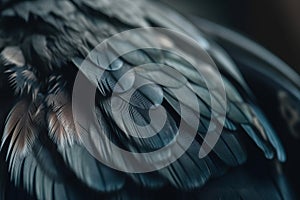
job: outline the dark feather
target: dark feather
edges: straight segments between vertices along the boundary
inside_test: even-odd
[[[279,121],[285,121],[285,126],[292,135],[299,135],[295,129],[299,123],[299,117],[300,110],[297,105],[300,100],[300,76],[282,61],[274,55],[259,45],[239,34],[223,27],[207,21],[198,19],[194,21],[198,23],[200,28],[212,37],[228,51],[229,51],[232,58],[250,86],[252,91],[259,102],[263,110],[268,114],[267,118],[272,119],[271,123],[276,127]],[[291,104],[293,105],[294,118],[292,119],[286,117],[285,108],[287,108],[287,113]]]
[[[9,144],[7,160],[9,157],[10,163],[10,168],[14,168],[15,163],[20,159],[25,156],[30,149],[39,133],[40,129],[39,128],[40,118],[43,117],[43,106],[41,103],[40,99],[30,103],[30,99],[25,99],[18,102],[11,111],[7,118],[3,136],[2,141],[1,147],[3,147],[4,143],[10,139]]]
[[[47,119],[49,134],[50,138],[52,138],[56,144],[58,144],[60,148],[64,148],[65,145],[72,145],[77,142],[81,142],[80,135],[76,130],[73,118],[72,109],[72,105],[68,95],[63,93],[65,92],[61,91],[59,93],[47,95],[49,96],[46,99],[48,108]]]
[[[11,178],[17,187],[23,187],[25,191],[39,199],[82,199],[85,194],[97,198],[107,193],[117,198],[139,197],[145,195],[136,188],[146,190],[145,194],[149,194],[148,188],[166,192],[169,186],[175,191],[174,196],[184,190],[189,194],[193,190],[205,197],[232,198],[258,198],[263,197],[273,199],[279,198],[281,193],[270,177],[262,177],[271,189],[264,195],[265,186],[256,182],[256,176],[251,177],[251,170],[241,167],[241,173],[234,174],[236,168],[228,169],[244,164],[248,158],[247,147],[260,147],[268,158],[272,158],[276,155],[282,162],[285,158],[283,148],[267,118],[256,103],[254,97],[259,95],[256,92],[252,93],[247,85],[250,78],[244,80],[237,68],[245,64],[249,57],[252,62],[263,63],[271,70],[270,76],[263,71],[250,69],[264,75],[287,93],[284,104],[290,104],[294,98],[299,101],[299,77],[295,75],[283,64],[269,54],[241,39],[241,44],[237,44],[232,38],[236,34],[218,34],[220,29],[208,24],[200,27],[205,34],[187,20],[165,6],[151,2],[124,0],[110,1],[106,0],[90,1],[75,0],[51,1],[38,0],[14,2],[6,8],[0,9],[1,14],[5,13],[5,17],[0,16],[0,46],[1,52],[0,63],[6,66],[16,93],[16,99],[22,98],[11,111],[7,118],[1,150],[9,158]],[[215,91],[211,96],[203,76],[198,74],[191,64],[179,56],[163,50],[140,50],[122,55],[125,48],[135,48],[141,45],[150,46],[154,42],[141,34],[133,35],[134,41],[117,40],[104,51],[97,49],[84,61],[89,51],[114,34],[135,27],[146,27],[151,25],[168,28],[190,36],[211,55],[220,69],[226,90],[227,102],[226,117],[223,131],[217,144],[208,156],[199,160],[199,150],[202,145],[208,145],[204,139],[205,134],[211,134],[222,125],[219,116],[225,108],[219,93]],[[112,143],[129,151],[144,152],[155,150],[171,142],[175,138],[180,121],[186,125],[185,135],[188,139],[193,131],[198,132],[193,143],[180,158],[165,168],[147,174],[129,174],[118,172],[105,166],[92,156],[81,141],[83,135],[92,137],[91,145],[99,152],[112,149]],[[90,126],[86,129],[76,130],[72,112],[71,89],[77,70],[83,73],[88,80],[98,89],[96,97],[96,121],[89,122]],[[167,121],[157,135],[149,138],[134,138],[131,134],[135,132],[139,135],[146,134],[136,130],[136,126],[121,127],[128,125],[127,121],[133,121],[140,125],[150,124],[149,110],[155,110],[158,105],[165,106]],[[110,101],[113,98],[120,98],[118,117],[113,118]],[[98,142],[103,140],[94,123],[99,123],[101,130],[113,142],[102,146]],[[129,161],[120,155],[114,155],[117,166],[126,166]],[[165,40],[171,50],[177,48],[171,38],[158,37],[157,40]],[[155,86],[151,84],[141,87],[137,84],[141,79],[156,82]],[[182,120],[180,108],[187,108],[189,114]],[[129,100],[122,94],[135,89],[135,91]],[[193,119],[200,123],[197,131],[191,127]],[[129,105],[128,115],[123,115],[124,105]],[[174,90],[179,91],[181,102],[175,97]],[[145,132],[156,131],[156,127],[150,126]],[[217,107],[212,106],[212,96],[216,99]],[[156,63],[156,65],[136,67],[147,63]],[[244,50],[236,54],[233,47]],[[121,52],[122,56],[114,60],[110,60]],[[120,80],[123,74],[128,71],[132,72]],[[211,117],[212,129],[207,133]],[[145,158],[145,162],[151,164],[151,158]],[[205,66],[204,70],[212,70],[211,66]],[[216,195],[209,189],[220,191]],[[251,138],[250,145],[243,143]],[[262,189],[256,188],[253,183],[257,183]],[[215,183],[209,184],[212,178],[216,179]],[[275,80],[272,75],[276,75],[281,79]],[[277,63],[281,67],[270,67]],[[168,159],[169,154],[165,151],[164,155]],[[33,99],[23,99],[28,95]],[[260,158],[260,154],[255,151],[255,155]],[[230,173],[222,180],[221,176]],[[244,177],[250,182],[245,184]],[[245,189],[249,184],[254,187]],[[221,48],[229,43],[226,49]],[[8,153],[4,150],[7,144]],[[233,181],[236,177],[238,184]],[[185,93],[180,91],[184,87]],[[198,189],[204,187],[203,192]],[[112,95],[114,89],[118,90]],[[15,26],[18,21],[19,27]]]
[[[5,72],[9,74],[9,80],[10,84],[13,88],[16,94],[19,94],[20,96],[25,95],[31,95],[31,98],[34,99],[36,98],[40,88],[40,84],[37,79],[36,75],[31,67],[23,66],[24,67],[16,66],[15,67],[11,67]]]

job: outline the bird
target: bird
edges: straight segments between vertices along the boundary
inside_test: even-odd
[[[146,0],[3,0],[0,3],[0,34],[1,146],[0,155],[1,163],[0,194],[2,199],[151,199],[155,198],[196,199],[295,199],[295,194],[281,167],[288,158],[282,140],[289,135],[299,139],[300,109],[300,76],[286,64],[267,50],[238,33],[203,19],[185,17],[160,2]],[[218,103],[216,107],[212,105],[210,90],[205,83],[205,77],[200,76],[187,60],[178,55],[162,49],[135,49],[140,45],[154,45],[154,42],[142,34],[132,33],[134,40],[118,40],[107,48],[107,52],[99,51],[96,46],[117,34],[133,30],[145,30],[150,33],[149,28],[162,28],[188,37],[205,51],[203,55],[195,54],[200,58],[204,55],[209,56],[220,72],[226,96],[226,104]],[[121,171],[102,163],[91,151],[85,140],[85,135],[93,135],[91,142],[98,151],[111,151],[112,143],[123,149],[137,154],[158,150],[173,141],[181,123],[189,128],[193,120],[199,123],[191,145],[173,162],[156,170],[138,173]],[[77,128],[73,107],[74,91],[78,73],[96,89],[94,103],[96,119],[105,135],[113,142],[106,146],[96,146],[100,139],[93,125],[84,129]],[[138,138],[131,135],[145,133],[130,126],[122,129],[130,120],[142,125],[150,124],[149,110],[158,105],[164,106],[166,120],[164,125],[157,135],[147,138]],[[120,105],[129,104],[128,114],[115,116],[111,107],[114,89],[121,79],[121,74],[131,72],[119,85],[120,93],[129,91],[141,77],[156,80],[156,85],[146,85],[136,88],[129,101],[119,98]],[[225,109],[225,115],[221,133],[215,145],[205,157],[199,159],[199,150],[205,141],[205,136],[216,130],[223,123],[219,118]],[[160,35],[154,38],[172,50],[176,48],[176,38]],[[116,160],[118,166],[126,166],[129,161],[120,154],[108,154],[108,159]],[[105,70],[100,67],[111,57],[116,57]],[[194,129],[191,127],[183,132],[184,137],[189,138]],[[181,119],[182,108],[188,110],[188,119]],[[186,91],[178,94],[181,102],[173,92],[185,87]],[[135,50],[118,56],[124,47]],[[166,152],[157,154],[155,158],[172,156]],[[212,70],[212,65],[204,65],[204,70]],[[104,72],[100,77],[96,75],[99,71]],[[167,71],[159,63],[169,67]],[[149,63],[154,65],[139,67]],[[213,113],[220,114],[216,118]]]

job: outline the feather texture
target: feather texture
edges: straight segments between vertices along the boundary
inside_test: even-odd
[[[256,58],[249,60],[267,63],[269,67],[278,62],[281,67],[270,67],[273,75],[279,75],[280,80],[276,81],[262,71],[256,70],[281,86],[287,94],[299,100],[299,89],[298,76],[292,74],[288,67],[266,52],[244,41],[240,46],[231,38],[236,34],[226,34],[222,37],[218,34],[219,28],[209,25],[197,27],[167,7],[153,2],[124,0],[111,1],[105,0],[92,1],[72,0],[53,1],[38,0],[16,2],[7,7],[1,9],[0,26],[1,71],[6,70],[15,92],[16,99],[20,99],[8,115],[1,146],[1,151],[8,159],[11,179],[17,187],[23,187],[26,192],[39,199],[82,199],[85,194],[97,198],[105,194],[112,198],[128,198],[136,195],[136,199],[149,193],[149,188],[165,192],[171,188],[176,191],[173,195],[185,191],[190,194],[191,190],[197,191],[203,186],[204,197],[218,196],[211,193],[210,188],[221,190],[219,198],[257,198],[262,197],[279,198],[280,194],[270,177],[263,177],[272,192],[266,194],[258,188],[245,190],[248,185],[243,182],[245,176],[251,185],[258,177],[252,178],[242,169],[237,175],[240,186],[229,180],[236,176],[233,169],[233,175],[225,176],[223,182],[221,176],[227,173],[230,168],[239,166],[245,163],[249,157],[247,150],[248,146],[243,142],[247,138],[252,140],[251,146],[259,147],[269,159],[276,157],[282,161],[286,159],[283,148],[267,118],[256,103],[254,97],[259,95],[247,86],[250,79],[244,79],[238,69],[246,63],[247,58]],[[76,130],[73,117],[72,108],[71,90],[77,71],[82,72],[89,81],[97,87],[96,104],[96,122],[101,126],[103,133],[116,145],[132,152],[144,152],[156,150],[173,141],[178,130],[178,125],[181,121],[187,128],[184,133],[187,138],[191,136],[192,130],[197,132],[194,142],[179,159],[162,169],[149,173],[134,174],[118,172],[102,164],[88,152],[81,140],[83,135],[91,135],[93,147],[99,152],[112,149],[110,145],[99,145],[98,141],[102,139],[92,123],[88,129]],[[214,60],[220,69],[227,96],[226,117],[223,131],[215,147],[205,158],[199,159],[199,150],[202,144],[206,145],[205,134],[214,134],[215,130],[221,126],[220,113],[225,107],[218,92],[210,93],[204,78],[198,74],[191,64],[179,56],[163,50],[144,49],[130,52],[115,59],[109,66],[105,66],[111,58],[127,48],[134,48],[140,45],[153,45],[150,39],[137,33],[133,42],[119,40],[109,45],[106,52],[95,51],[83,60],[94,47],[116,33],[135,27],[147,27],[151,25],[168,28],[192,37]],[[154,126],[148,126],[145,132],[159,132],[150,138],[138,138],[131,135],[141,136],[145,133],[134,126],[128,126],[130,120],[140,125],[146,125],[151,122],[149,111],[154,111],[160,105],[164,106],[166,113],[166,122],[160,131]],[[110,103],[111,98],[118,98],[119,115],[114,117]],[[127,165],[129,161],[119,155],[114,155],[118,165]],[[142,80],[155,80],[156,85],[149,84],[141,87],[137,84]],[[156,38],[164,41],[173,48],[177,48],[171,38]],[[181,108],[188,110],[188,117],[181,119]],[[133,89],[136,90],[129,99],[123,94]],[[192,127],[194,119],[200,124],[196,131]],[[223,41],[229,42],[228,49],[223,49]],[[235,54],[233,46],[238,50],[242,49],[241,54]],[[216,99],[217,106],[212,106],[212,96]],[[170,152],[165,152],[162,157],[170,158]],[[181,101],[175,96],[174,91],[178,91]],[[217,178],[216,183],[210,184],[211,178]],[[204,70],[212,70],[211,66],[205,66]],[[129,72],[128,76],[122,77],[123,73]],[[288,89],[291,84],[296,91]],[[128,111],[129,115],[123,115],[124,111]],[[153,162],[150,158],[144,162]],[[114,88],[117,95],[112,95]],[[141,188],[141,192],[137,192],[137,188]],[[184,88],[186,92],[179,92]],[[19,26],[14,26],[17,21]],[[105,72],[99,77],[100,72]]]
[[[2,140],[1,148],[4,144],[9,139],[8,155],[10,155],[10,168],[13,168],[15,164],[20,158],[24,157],[29,150],[31,146],[34,142],[39,133],[39,118],[43,116],[43,106],[39,100],[31,103],[29,99],[25,99],[18,102],[12,110],[8,116]]]
[[[47,119],[49,134],[50,138],[52,138],[56,144],[57,144],[62,148],[66,145],[72,145],[77,142],[80,142],[80,135],[76,130],[74,123],[72,111],[72,106],[70,100],[64,92],[60,92],[56,94],[49,94],[46,100],[48,108]]]

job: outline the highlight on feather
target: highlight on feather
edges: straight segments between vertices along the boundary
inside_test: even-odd
[[[35,99],[37,96],[40,88],[40,84],[33,69],[34,68],[32,68],[28,66],[10,66],[8,70],[4,71],[9,74],[9,81],[14,90],[15,93],[21,96],[24,95],[31,95],[32,99]]]
[[[81,140],[80,135],[75,129],[75,127],[73,119],[71,98],[67,89],[67,82],[62,75],[52,74],[48,80],[48,84],[47,91],[48,95],[46,96],[45,101],[47,107],[47,111],[46,118],[48,129],[48,136],[52,139],[54,143],[58,145],[58,148],[63,148],[67,146],[65,145],[71,146],[75,143],[80,143]]]
[[[1,55],[2,59],[4,59],[5,62],[6,60],[6,64],[20,66],[24,66],[25,64],[25,59],[21,49],[17,46],[11,46],[7,47],[2,51],[0,55]]]
[[[70,98],[64,91],[61,87],[59,93],[49,94],[46,98],[46,103],[48,108],[47,117],[48,129],[50,138],[57,144],[58,144],[59,148],[63,148],[66,145],[72,145],[75,143],[80,143],[81,139],[80,135],[75,128],[72,111],[72,106]]]
[[[1,145],[1,151],[8,141],[8,147],[6,159],[9,160],[9,165],[10,169],[14,167],[15,163],[21,160],[29,152],[31,147],[35,141],[40,131],[41,120],[43,119],[43,109],[42,98],[37,99],[31,103],[30,98],[25,99],[21,99],[13,108],[10,112],[7,118]]]

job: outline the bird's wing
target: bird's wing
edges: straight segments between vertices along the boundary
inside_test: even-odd
[[[245,148],[241,138],[248,134],[257,146],[262,149],[268,158],[273,158],[275,153],[280,160],[286,159],[279,141],[263,115],[251,99],[246,88],[238,88],[227,77],[223,76],[228,102],[227,116],[224,130],[212,153],[202,159],[198,158],[199,150],[209,123],[212,109],[223,109],[211,107],[210,96],[203,80],[187,62],[164,51],[137,51],[122,56],[97,84],[99,88],[97,102],[97,117],[105,132],[116,143],[126,149],[139,152],[157,149],[171,141],[178,128],[180,114],[176,97],[168,88],[182,88],[187,82],[189,86],[183,102],[185,108],[189,110],[192,119],[200,120],[200,125],[194,142],[182,157],[167,167],[155,172],[143,174],[122,174],[103,165],[88,153],[80,141],[81,134],[74,127],[71,106],[71,89],[76,73],[88,51],[113,34],[134,27],[156,26],[169,28],[190,36],[204,48],[212,48],[201,32],[186,20],[168,8],[155,6],[142,1],[76,1],[50,1],[22,2],[2,12],[1,22],[7,29],[1,29],[0,48],[3,67],[20,99],[8,115],[2,143],[2,151],[8,150],[7,158],[11,163],[10,171],[13,181],[19,181],[27,191],[31,191],[40,199],[44,199],[49,195],[60,197],[68,196],[69,182],[100,192],[111,192],[122,188],[128,179],[136,184],[153,188],[160,188],[169,184],[177,188],[189,190],[203,186],[209,178],[223,174],[226,169],[244,163],[247,156]],[[120,74],[132,68],[134,73],[124,84],[130,89],[138,78],[154,78],[162,83],[155,87],[148,86],[137,91],[130,102],[130,114],[133,119],[142,124],[149,120],[146,110],[152,105],[162,103],[167,109],[167,122],[159,135],[146,139],[135,139],[129,136],[133,128],[124,132],[115,124],[121,124],[128,120],[121,115],[116,119],[112,117],[109,102],[104,96],[110,92]],[[168,71],[164,73],[156,68],[138,70],[134,67],[150,61],[167,65],[182,75],[174,77]],[[239,77],[236,69],[222,63],[222,59],[219,64],[226,72],[236,77],[240,83],[245,85],[245,81]],[[195,110],[195,103],[199,105],[202,112],[200,117]],[[148,42],[139,34],[136,39],[141,43]],[[196,93],[197,102],[191,102],[189,96]],[[217,117],[213,122],[216,128],[219,124]],[[17,28],[12,25],[17,22],[21,25]],[[221,59],[217,55],[211,55],[214,59]],[[82,73],[89,77],[89,73],[83,70]],[[137,45],[129,42],[121,45]],[[183,122],[189,127],[189,119]],[[131,10],[123,9],[129,5]],[[120,162],[125,162],[120,156]],[[169,83],[167,88],[164,84]],[[38,132],[35,136],[33,131]]]

